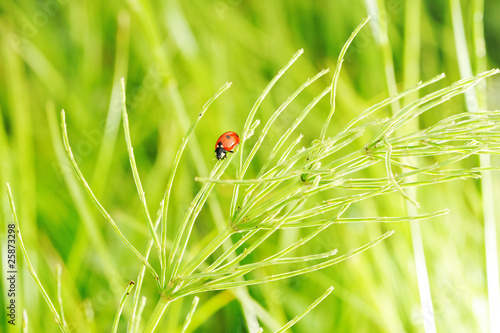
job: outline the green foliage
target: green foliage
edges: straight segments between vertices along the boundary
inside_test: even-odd
[[[480,186],[475,180],[498,164],[500,112],[494,111],[496,72],[496,44],[488,42],[496,32],[491,16],[498,4],[486,1],[485,19],[486,51],[491,63],[472,62],[472,74],[464,78],[458,68],[466,61],[453,52],[453,41],[461,38],[450,19],[447,3],[422,3],[419,42],[423,46],[416,51],[408,12],[414,13],[416,3],[378,2],[381,17],[388,19],[389,44],[380,39],[377,15],[364,27],[365,3],[338,2],[319,5],[312,2],[155,2],[137,1],[82,4],[50,1],[1,4],[0,29],[0,88],[0,181],[10,183],[15,196],[2,194],[2,221],[15,221],[23,235],[18,261],[18,323],[29,323],[30,331],[131,331],[239,331],[283,331],[294,325],[292,331],[421,331],[429,320],[429,309],[421,309],[408,221],[421,221],[421,226],[437,329],[477,331],[484,328],[487,300]],[[215,139],[227,129],[241,133],[242,143],[225,161],[213,161]],[[480,33],[471,13],[463,9],[469,56],[481,54]],[[478,91],[480,108],[471,115],[470,91]],[[479,165],[473,156],[490,154],[493,166]],[[419,207],[414,215],[404,208],[406,200]],[[495,172],[488,179],[492,188],[499,188]],[[394,82],[388,80],[387,66],[392,67]],[[62,109],[62,140],[57,109]],[[6,322],[0,322],[1,331],[11,332]],[[14,201],[19,210],[11,218]]]

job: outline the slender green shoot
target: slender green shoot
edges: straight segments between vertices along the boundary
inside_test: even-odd
[[[194,223],[215,185],[216,184],[205,184],[199,191],[198,193],[191,203],[187,213],[186,214],[176,235],[169,258],[169,263],[168,267],[169,271],[168,275],[171,286],[165,286],[169,289],[175,281],[174,281],[182,261],[194,224]],[[212,170],[209,177],[216,179],[220,178],[229,164],[230,164],[235,155],[236,154],[231,154],[224,160],[218,161]],[[226,240],[221,236],[219,244],[213,244],[212,249],[215,251]]]
[[[146,302],[146,298],[141,296],[141,291],[143,284],[146,266],[142,266],[141,270],[138,275],[137,280],[136,287],[133,300],[133,309],[132,313],[127,329],[128,333],[132,332],[136,332],[139,324],[140,318],[140,309],[139,300]],[[157,213],[157,217],[154,228],[156,232],[162,218],[164,209],[164,201],[160,201],[160,207]],[[148,260],[153,246],[153,240],[151,239],[148,245],[145,256],[146,260]]]
[[[380,130],[370,140],[366,147],[368,149],[372,148],[386,136],[394,132],[403,125],[420,114],[444,102],[457,95],[461,94],[487,77],[500,73],[499,69],[493,69],[479,74],[475,76],[466,78],[456,82],[449,87],[444,88],[416,100],[394,114],[389,122],[382,126]]]
[[[180,160],[189,140],[200,120],[214,101],[225,91],[231,87],[231,83],[225,83],[213,97],[206,102],[196,119],[191,125],[184,137],[175,158],[170,176],[168,182],[164,197],[164,205],[161,228],[162,232],[162,246],[163,266],[161,280],[164,287],[167,269],[167,257],[166,253],[167,245],[167,218],[171,192],[172,187],[176,172],[179,166]]]
[[[326,133],[332,118],[335,112],[336,104],[336,98],[337,86],[340,73],[343,61],[346,53],[350,45],[356,36],[359,32],[366,24],[370,19],[370,15],[361,22],[351,34],[341,50],[340,54],[339,54],[331,85],[331,93],[330,102],[331,108],[326,120],[323,125],[320,135],[319,140],[323,141],[325,139]]]
[[[139,329],[143,311],[145,307],[147,299],[145,296],[141,296],[141,301],[139,305],[136,317],[136,320],[133,326],[133,332],[139,332]]]
[[[293,132],[305,118],[309,113],[316,105],[319,101],[331,91],[331,87],[327,87],[316,97],[313,100],[301,113],[294,122],[286,131],[280,138],[272,150],[268,159],[265,165],[261,169],[258,176],[262,175],[277,153],[283,145]],[[300,138],[303,136],[299,136]]]
[[[280,280],[308,273],[316,270],[325,268],[336,264],[352,257],[369,249],[393,234],[393,231],[389,231],[372,241],[355,250],[341,256],[323,261],[317,264],[307,266],[307,267],[289,271],[287,272],[271,275],[260,278],[245,280],[232,280],[232,276],[225,277],[208,282],[201,285],[196,285],[184,289],[182,288],[176,293],[178,293],[177,297],[186,296],[188,295],[210,290],[221,290],[238,287],[253,285]],[[233,276],[240,276],[241,274],[237,273],[233,273]]]
[[[254,122],[254,118],[257,111],[259,107],[265,98],[277,82],[293,64],[305,51],[301,49],[295,53],[291,59],[277,74],[269,83],[257,99],[254,105],[250,111],[245,122],[242,134],[243,139],[240,145],[239,151],[241,152],[237,171],[237,178],[242,179],[244,175],[243,168],[243,157],[245,142],[248,137],[252,134],[255,129]],[[233,191],[233,197],[231,202],[230,211],[230,217],[234,214],[236,207],[238,199],[238,193],[240,187],[236,186]]]
[[[421,81],[412,87],[402,92],[387,98],[380,102],[375,104],[364,111],[350,121],[341,132],[341,133],[345,132],[349,130],[356,124],[360,121],[366,118],[376,111],[388,105],[397,100],[403,99],[405,97],[442,79],[445,77],[445,74],[440,74],[429,80],[424,82]]]
[[[126,102],[126,94],[125,79],[121,77],[121,91],[122,113],[123,124],[125,139],[129,156],[129,159],[133,175],[134,180],[146,219],[149,231],[150,231],[154,244],[160,263],[163,263],[162,257],[162,253],[159,239],[157,234],[154,229],[154,227],[149,210],[146,199],[145,194],[137,167],[131,139]]]
[[[52,313],[54,320],[61,330],[62,332],[69,333],[69,329],[66,324],[62,321],[61,317],[51,300],[37,275],[32,265],[30,260],[22,238],[19,222],[12,193],[9,183],[6,183],[6,189],[9,201],[13,219],[15,226],[18,238],[19,245],[25,261],[26,265],[28,269],[39,289],[49,308]]]
[[[60,313],[62,322],[64,326],[67,326],[66,320],[65,318],[63,304],[61,286],[62,268],[60,264],[56,264],[56,279],[57,295]]]
[[[168,306],[171,302],[172,301],[171,299],[167,299],[162,296],[161,296],[159,301],[156,306],[146,327],[143,333],[150,333],[154,331],[162,318],[163,315]]]
[[[244,126],[243,133],[243,138],[247,137],[250,131],[251,126],[258,108],[276,83],[284,74],[299,57],[304,53],[304,49],[300,49],[300,50],[296,52],[292,58],[287,64],[286,66],[281,69],[278,73],[270,82],[266,87],[263,92],[258,98],[256,102],[250,111],[249,115],[248,115]],[[240,157],[240,169],[239,174],[241,174],[243,165],[243,152]],[[242,150],[245,143],[243,140],[240,144]]]
[[[388,143],[386,139],[384,137],[384,141],[387,147],[385,161],[386,171],[389,179],[397,190],[405,199],[412,203],[415,207],[419,208],[420,206],[418,202],[413,198],[407,195],[395,179],[392,171],[391,162],[392,146]]]
[[[295,221],[283,224],[281,228],[298,228],[317,227],[324,228],[331,225],[336,224],[370,223],[404,223],[414,221],[429,220],[449,213],[449,209],[444,209],[436,212],[416,215],[397,217],[362,217],[340,218],[336,218],[332,220],[319,219],[319,220],[304,222],[299,221]],[[271,227],[265,224],[263,224],[258,227],[264,229],[268,229]]]
[[[64,109],[61,112],[61,120],[62,134],[64,146],[71,163],[73,169],[78,179],[81,183],[96,206],[104,217],[115,233],[126,247],[146,266],[158,283],[158,275],[154,269],[149,263],[141,254],[130,242],[121,231],[110,215],[95,196],[88,183],[79,168],[74,157],[69,141]]]
[[[313,77],[309,79],[301,86],[291,95],[287,99],[274,113],[270,118],[264,127],[257,141],[252,148],[241,170],[240,176],[243,176],[249,168],[251,162],[259,148],[260,148],[272,125],[279,116],[294,99],[306,88],[318,79],[329,72],[329,69],[325,69],[320,72]]]
[[[281,333],[286,331],[292,327],[294,325],[301,319],[306,315],[320,303],[334,290],[333,286],[332,286],[327,289],[323,295],[322,295],[317,299],[301,314],[297,316],[291,320],[285,325],[275,332],[277,333]]]
[[[183,326],[181,330],[181,333],[185,333],[188,327],[191,322],[193,316],[199,302],[199,298],[198,297],[194,297],[191,307],[191,308],[184,322]]]
[[[497,237],[496,207],[499,195],[495,195],[493,175],[488,171],[482,171],[481,187],[484,229],[484,237],[486,260],[486,272],[488,295],[489,328],[490,332],[500,331],[500,318],[498,314],[500,310],[500,288],[499,283],[500,279]],[[464,25],[460,1],[450,0],[451,14],[453,26],[454,39],[460,75],[463,78],[473,75],[472,67]],[[474,4],[474,29],[473,40],[476,47],[474,61],[477,67],[476,71],[484,70],[487,62],[484,35],[484,0],[476,0]],[[467,110],[473,114],[487,107],[486,83],[481,87],[467,91],[465,97]],[[490,155],[481,155],[480,160],[480,166],[486,168],[491,167],[492,163]]]
[[[135,284],[135,282],[131,281],[127,287],[120,301],[117,312],[114,319],[112,327],[112,332],[115,333],[118,331],[119,320],[124,307],[126,301],[129,295]]]

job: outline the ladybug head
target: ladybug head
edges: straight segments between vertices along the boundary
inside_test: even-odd
[[[222,143],[219,142],[217,145],[216,150],[215,148],[215,153],[217,160],[222,160],[226,158],[227,152],[224,148],[223,149]]]

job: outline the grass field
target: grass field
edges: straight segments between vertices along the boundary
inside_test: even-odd
[[[498,259],[500,177],[498,173],[500,146],[500,75],[491,70],[500,66],[500,2],[492,0],[408,1],[243,1],[239,0],[70,2],[66,0],[5,1],[0,4],[0,184],[9,183],[13,197],[1,190],[2,287],[0,332],[151,332],[249,332],[286,330],[296,332],[496,332],[500,331],[500,303]],[[16,236],[15,296],[9,296],[9,227],[18,222],[30,266],[24,258],[20,236]],[[243,141],[225,161],[215,161],[214,146],[220,133],[236,130]],[[9,323],[9,303],[15,299],[15,326]],[[360,115],[384,100],[380,108]],[[354,38],[347,49],[343,48],[350,36]],[[34,267],[39,283],[29,272]],[[18,221],[11,215],[14,203]],[[297,323],[289,321],[305,314]]]

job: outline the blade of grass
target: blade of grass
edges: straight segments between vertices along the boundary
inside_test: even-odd
[[[485,240],[486,266],[489,312],[489,325],[490,332],[500,331],[500,318],[497,314],[500,313],[500,277],[499,273],[497,236],[495,217],[495,208],[496,204],[495,195],[493,188],[493,180],[491,172],[485,171],[481,173],[481,189]],[[464,28],[460,1],[450,0],[454,37],[459,70],[461,77],[467,77],[472,75],[471,62],[469,56]],[[478,110],[479,106],[478,97],[475,90],[470,90],[465,94],[466,107],[468,112],[474,112]],[[483,11],[484,7],[483,1],[477,0],[477,11],[473,12],[475,21],[479,21],[478,25],[482,25],[484,15]],[[484,46],[484,34],[482,26],[475,26],[474,41],[476,45]],[[489,155],[480,156],[480,167],[491,167],[491,160]],[[484,54],[479,53],[475,60],[482,69],[486,60]],[[483,93],[482,99],[484,102],[486,97]]]
[[[398,223],[422,220],[429,219],[446,214],[450,211],[448,209],[444,209],[433,213],[405,216],[399,217],[360,217],[340,218],[336,218],[332,221],[333,220],[324,220],[310,221],[300,222],[284,223],[281,228],[295,228],[314,227],[323,226],[328,221],[329,225],[336,224],[366,223]],[[260,228],[270,228],[264,225]]]
[[[61,319],[63,326],[67,327],[67,323],[65,318],[63,304],[61,288],[61,281],[62,269],[60,264],[58,263],[56,266],[56,280],[57,296],[61,318]]]
[[[118,136],[120,120],[121,115],[116,106],[120,104],[120,77],[127,77],[130,46],[130,14],[124,10],[119,13],[117,18],[116,41],[116,48],[113,72],[113,84],[111,92],[105,126],[102,139],[96,160],[95,167],[91,180],[91,184],[94,191],[98,196],[102,193],[102,189],[106,183],[106,179],[109,175],[113,154]]]
[[[325,69],[320,72],[310,79],[309,79],[302,85],[292,94],[288,97],[286,101],[276,110],[267,122],[264,127],[262,131],[244,163],[240,176],[242,178],[248,169],[253,158],[258,150],[262,144],[270,129],[274,122],[285,109],[303,90],[314,82],[322,76],[329,72],[329,69]]]
[[[499,69],[494,69],[479,74],[475,76],[466,78],[458,81],[449,86],[420,98],[406,106],[392,116],[391,121],[386,123],[369,141],[366,147],[370,149],[380,141],[381,141],[383,137],[393,132],[409,120],[427,110],[444,102],[457,95],[461,94],[468,89],[488,77],[499,73]]]
[[[127,330],[129,333],[138,331],[138,329],[140,318],[140,311],[139,299],[143,300],[140,296],[143,284],[146,267],[142,266],[140,273],[138,275],[137,280],[136,287],[133,300],[133,309],[132,313]],[[164,203],[162,200],[160,204],[160,209],[158,210],[157,219],[154,227],[156,232],[162,218],[164,209]],[[153,246],[153,240],[151,239],[148,245],[145,256],[147,261]],[[145,303],[145,297],[143,297],[144,301]]]
[[[198,297],[194,297],[191,308],[187,316],[186,317],[185,321],[181,330],[181,333],[185,333],[190,324],[195,311],[196,311],[197,306],[199,301],[199,298]]]
[[[133,332],[139,332],[140,323],[142,318],[142,314],[146,304],[147,299],[144,295],[142,298],[141,296],[141,301],[138,308],[137,315],[135,323],[133,327]]]
[[[47,104],[46,111],[51,139],[54,151],[57,159],[57,163],[61,166],[61,173],[77,211],[91,245],[96,251],[97,255],[103,266],[107,268],[105,272],[108,284],[113,287],[113,292],[116,294],[123,292],[115,286],[121,279],[116,266],[116,261],[111,255],[101,231],[85,197],[85,194],[74,175],[74,171],[69,163],[62,139],[60,135],[59,122],[57,118],[57,112],[54,104],[51,102]]]
[[[391,164],[391,160],[392,146],[391,146],[384,137],[384,141],[387,149],[386,152],[385,162],[386,170],[388,178],[400,194],[407,200],[413,204],[416,208],[420,207],[419,203],[413,198],[407,195],[404,191],[400,186],[394,177],[392,170]]]
[[[301,49],[295,53],[291,59],[276,75],[269,83],[258,98],[249,113],[245,122],[242,136],[243,140],[241,141],[239,151],[241,151],[237,170],[237,178],[242,179],[244,175],[243,168],[243,157],[245,142],[247,138],[252,131],[251,127],[254,123],[254,118],[257,111],[260,105],[276,83],[285,73],[300,56],[305,52]],[[230,209],[230,216],[234,215],[236,207],[238,201],[238,197],[239,187],[237,186],[233,189],[233,194]]]
[[[339,257],[331,259],[315,265],[296,270],[292,270],[287,272],[273,275],[262,278],[252,280],[240,281],[232,281],[218,284],[217,280],[208,283],[204,285],[202,290],[221,290],[241,286],[245,286],[268,282],[275,281],[311,272],[320,269],[328,267],[352,257],[372,247],[393,234],[393,231],[389,231],[376,239],[366,244],[359,248]],[[184,291],[183,296],[193,293],[193,291]]]
[[[35,271],[32,265],[25,247],[21,234],[19,222],[11,189],[9,183],[6,184],[6,189],[10,205],[13,220],[15,225],[18,238],[19,246],[23,255],[26,265],[29,271],[36,283],[52,314],[54,320],[61,330],[62,332],[69,333],[69,329],[66,324],[62,321],[60,316],[42,284]]]
[[[333,77],[331,87],[331,93],[330,102],[331,108],[326,120],[323,125],[320,135],[319,140],[322,141],[325,139],[326,133],[336,108],[336,96],[338,80],[346,52],[352,42],[361,29],[363,28],[370,19],[370,15],[361,22],[351,34],[347,41],[343,46],[339,55]]]
[[[206,102],[195,121],[192,123],[183,139],[180,147],[176,155],[170,176],[168,182],[164,197],[164,206],[165,206],[162,217],[162,243],[163,267],[161,280],[164,287],[165,283],[167,266],[166,244],[167,240],[167,219],[171,190],[175,176],[180,160],[189,140],[197,125],[212,103],[225,91],[231,87],[231,83],[227,83],[221,87],[217,93],[208,101]],[[176,248],[172,249],[176,251]]]
[[[118,330],[118,326],[120,317],[124,307],[126,301],[129,295],[135,284],[135,282],[131,281],[127,287],[120,301],[117,312],[114,319],[111,332],[116,333]]]
[[[433,310],[433,306],[429,283],[425,258],[419,224],[416,222],[410,222],[410,227],[417,273],[417,278],[421,300],[421,304],[422,310],[429,314],[425,321],[424,326],[426,333],[436,332],[436,325]],[[394,72],[394,64],[392,50],[389,39],[387,25],[387,15],[379,15],[381,29],[379,32],[379,38],[384,55],[384,63],[386,71],[386,80],[389,91],[391,95],[397,92],[396,80]],[[385,140],[387,146],[386,163],[386,170],[391,181],[401,194],[407,199],[406,206],[409,215],[416,215],[419,205],[416,199],[416,190],[410,190],[408,195],[405,193],[394,178],[391,169],[390,156],[392,148]],[[412,111],[412,103],[401,110],[399,101],[391,104],[392,110],[392,119],[397,118],[397,114],[404,114],[405,110]],[[417,15],[413,20],[420,20],[420,12],[419,8],[414,8],[420,4],[407,4],[405,19],[406,17]],[[386,13],[384,2],[372,0],[373,6],[380,6],[384,13]],[[420,30],[414,31],[412,26],[407,25],[404,30],[413,31],[415,35],[419,35]],[[393,122],[388,122],[384,126],[390,127]],[[405,68],[410,69],[410,64],[405,63]],[[417,49],[411,53],[417,53],[421,51]],[[394,126],[392,130],[394,132],[398,127]],[[419,105],[418,100],[413,104]],[[419,23],[416,28],[420,28]],[[410,13],[411,9],[415,10]],[[418,113],[413,116],[418,116]],[[411,202],[413,206],[409,205]]]
[[[228,247],[226,251],[213,262],[210,266],[203,270],[202,274],[208,273],[213,271],[219,267],[226,259],[232,256],[234,260],[236,248],[237,249],[241,246],[256,233],[259,231],[256,229],[246,233],[244,236],[230,247]],[[184,286],[186,287],[190,285],[199,281],[201,277],[194,279],[190,278],[193,276],[197,276],[199,274],[194,274],[191,272],[188,276],[181,276],[180,279],[185,280],[191,280]]]
[[[258,177],[262,175],[265,171],[279,150],[285,142],[293,132],[303,120],[316,105],[319,101],[331,91],[331,87],[326,87],[322,93],[315,97],[311,103],[304,109],[294,122],[286,131],[280,138],[271,152],[269,157],[264,165],[259,172]]]
[[[178,231],[175,238],[169,258],[168,271],[168,280],[171,284],[165,287],[171,291],[176,279],[175,279],[182,261],[193,227],[195,221],[208,197],[216,184],[208,183],[201,188],[196,196],[191,203]],[[231,154],[224,160],[218,161],[211,172],[209,178],[219,179],[236,154]],[[220,244],[213,244],[213,248],[214,250],[219,247],[226,240],[222,237],[220,239]]]
[[[331,286],[331,287],[327,289],[325,293],[317,299],[301,314],[297,316],[291,320],[285,325],[283,327],[276,331],[276,333],[281,333],[286,331],[292,327],[294,325],[306,315],[320,303],[334,290],[333,286]]]
[[[95,196],[80,170],[76,162],[70,145],[68,135],[64,109],[61,112],[61,120],[62,134],[64,146],[71,163],[73,169],[78,179],[81,183],[96,206],[104,217],[115,233],[126,247],[147,267],[159,285],[158,275],[154,269],[149,263],[123,234],[110,215]]]
[[[137,167],[133,150],[131,139],[128,117],[126,102],[126,96],[125,79],[122,77],[120,81],[121,85],[122,116],[125,139],[129,156],[129,159],[133,175],[134,180],[141,203],[142,207],[147,223],[160,263],[163,263],[162,256],[162,252],[160,248],[160,243],[151,218],[144,191]]]
[[[420,81],[419,83],[412,87],[400,93],[393,96],[389,97],[367,109],[357,116],[347,124],[345,128],[341,132],[341,133],[346,131],[352,128],[356,123],[372,114],[374,112],[390,104],[396,100],[400,100],[417,91],[440,80],[446,76],[443,74],[441,74],[429,80],[424,82]]]

